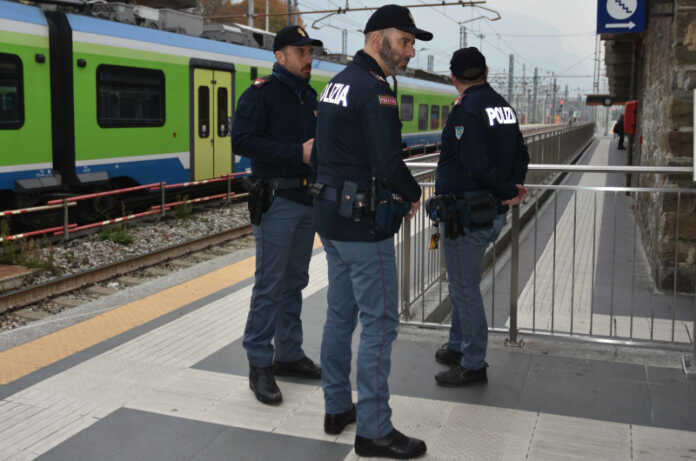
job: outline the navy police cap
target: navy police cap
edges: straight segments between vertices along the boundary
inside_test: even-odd
[[[460,49],[454,52],[450,62],[450,70],[455,76],[466,80],[478,80],[485,72],[487,67],[485,58],[476,47],[469,47]]]
[[[306,45],[319,46],[319,47],[323,46],[323,42],[316,39],[311,39],[302,27],[295,25],[291,25],[280,30],[276,35],[274,40],[273,51],[277,51],[287,46],[302,46]]]
[[[418,39],[424,41],[429,41],[433,38],[433,34],[424,30],[420,29],[415,26],[415,22],[409,10],[405,7],[392,4],[381,7],[374,12],[368,21],[364,30],[366,34],[370,32],[391,28],[395,28],[414,35]]]

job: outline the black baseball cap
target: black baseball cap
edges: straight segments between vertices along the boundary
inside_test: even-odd
[[[487,67],[485,58],[479,50],[475,47],[469,47],[460,49],[454,52],[450,62],[450,70],[456,77],[468,80],[478,80],[485,72]]]
[[[307,33],[302,27],[295,25],[291,25],[280,30],[276,35],[274,40],[273,51],[277,51],[287,46],[302,46],[306,45],[319,46],[319,47],[323,46],[323,42],[319,40],[310,38]]]
[[[433,34],[424,30],[420,29],[415,26],[415,22],[409,10],[405,7],[398,5],[391,4],[378,8],[372,15],[368,21],[364,30],[365,33],[391,28],[396,28],[405,32],[413,34],[418,39],[424,41],[429,41],[433,38]]]

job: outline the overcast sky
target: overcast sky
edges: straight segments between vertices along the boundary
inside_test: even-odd
[[[499,12],[502,19],[493,22],[481,19],[465,24],[469,31],[467,44],[481,48],[486,57],[492,74],[499,74],[501,81],[506,79],[510,53],[515,55],[515,76],[521,78],[524,64],[527,78],[533,75],[534,67],[538,67],[540,76],[546,77],[551,72],[556,72],[561,93],[567,84],[571,95],[588,93],[592,91],[597,4],[595,0],[490,0],[484,5]],[[417,55],[409,66],[426,69],[427,55],[434,54],[434,71],[448,71],[450,54],[459,47],[459,22],[482,16],[492,18],[496,15],[478,8],[455,6],[431,8],[413,8],[412,12],[418,26],[434,33],[435,37],[431,42],[417,42]],[[351,55],[363,47],[363,37],[357,30],[362,29],[371,12],[356,12],[336,16],[321,23],[319,31],[310,26],[322,15],[303,15],[309,35],[323,40],[326,48],[333,52],[341,52],[341,28],[349,29],[348,51]],[[327,9],[345,5],[345,0],[299,0],[300,10]],[[375,0],[349,0],[350,7],[377,6],[389,3],[396,3],[406,6],[421,3],[436,3],[432,0],[399,0],[387,2],[379,2]],[[265,0],[255,0],[263,5]],[[474,35],[484,34],[483,39]]]

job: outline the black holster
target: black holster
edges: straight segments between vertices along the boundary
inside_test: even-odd
[[[274,197],[274,191],[269,183],[259,178],[245,177],[242,182],[243,188],[249,193],[248,206],[251,224],[259,226],[261,222],[263,214],[269,210],[272,204]]]
[[[498,213],[499,204],[499,200],[489,193],[485,193],[483,194],[473,194],[466,197],[466,207],[468,212],[469,224],[471,228],[483,228],[491,226]]]
[[[376,208],[374,216],[374,224],[377,231],[390,234],[394,234],[398,232],[404,219],[408,214],[411,208],[411,204],[396,197],[389,191],[378,187]]]

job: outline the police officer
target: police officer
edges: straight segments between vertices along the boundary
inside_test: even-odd
[[[301,26],[288,26],[277,33],[274,43],[274,53],[277,61],[270,76],[257,79],[240,98],[232,129],[232,143],[234,152],[251,158],[253,176],[257,186],[250,198],[250,208],[256,241],[256,266],[255,279],[243,342],[248,357],[250,387],[259,401],[269,404],[279,404],[283,397],[273,376],[291,376],[320,380],[321,370],[302,350],[303,333],[301,321],[302,289],[308,285],[308,270],[313,245],[312,200],[307,187],[313,175],[310,163],[316,125],[316,93],[309,84],[313,59],[312,46],[323,46],[321,41],[311,39]]]
[[[527,149],[519,127],[516,114],[503,97],[493,90],[487,82],[488,69],[484,57],[475,46],[458,50],[453,55],[450,65],[453,83],[460,94],[454,105],[442,134],[442,146],[436,174],[436,194],[455,197],[458,205],[463,199],[467,206],[455,208],[469,215],[451,224],[452,229],[445,229],[446,237],[444,241],[446,265],[449,278],[449,287],[453,308],[449,340],[436,354],[436,361],[452,367],[434,376],[440,386],[460,386],[487,380],[485,356],[487,347],[488,328],[479,287],[483,256],[488,245],[495,241],[505,221],[508,206],[519,204],[528,192],[523,186],[529,159]]]
[[[433,34],[417,28],[407,8],[395,5],[380,7],[371,17],[365,28],[366,40],[364,49],[358,52],[351,63],[331,80],[320,96],[316,146],[319,191],[314,210],[315,225],[324,245],[329,270],[328,309],[321,348],[322,380],[326,410],[324,428],[327,433],[337,434],[357,419],[355,450],[358,455],[409,459],[426,453],[426,443],[402,434],[392,426],[388,384],[391,362],[391,346],[396,337],[398,319],[394,235],[405,215],[411,216],[418,208],[421,190],[401,158],[401,131],[396,96],[385,79],[405,69],[414,52],[415,39],[430,40]],[[351,339],[359,316],[362,326],[357,365],[358,404],[356,409],[352,402],[349,377],[351,362]],[[403,201],[394,200],[396,193]]]

